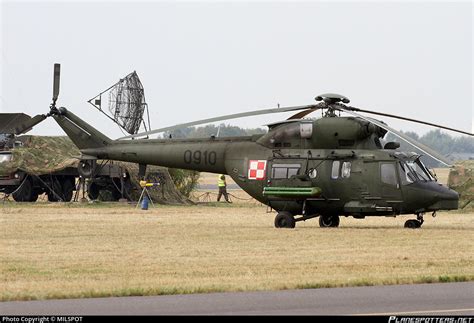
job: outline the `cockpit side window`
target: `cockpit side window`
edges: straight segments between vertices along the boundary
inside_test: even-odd
[[[421,162],[418,158],[417,160],[408,162],[406,164],[411,171],[416,176],[417,180],[422,181],[434,181],[434,179],[426,168]]]
[[[402,185],[407,185],[412,183],[416,180],[414,176],[411,172],[408,166],[402,162],[399,162],[398,165],[400,176],[401,181]]]

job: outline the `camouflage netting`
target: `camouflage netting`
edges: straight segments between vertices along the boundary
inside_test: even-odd
[[[151,197],[153,202],[161,204],[195,204],[179,192],[176,187],[169,173],[167,168],[163,167],[148,165],[146,173],[146,178],[148,182],[160,182],[162,185],[158,188],[156,187],[146,188]],[[138,165],[134,163],[120,162],[113,162],[127,169],[131,177],[132,183],[131,197],[135,202],[139,199],[142,189],[139,185],[138,170]]]
[[[474,210],[474,160],[470,160],[466,161],[463,161],[456,163],[455,167],[451,170],[449,175],[448,182],[449,187],[457,191],[460,195],[459,208],[466,210]]]
[[[18,169],[22,170],[28,173],[39,175],[47,174],[61,170],[67,167],[77,167],[79,161],[73,157],[81,155],[76,146],[70,141],[68,137],[52,137],[32,136],[28,135],[16,138],[17,141],[23,142],[23,147],[19,147],[12,149],[12,162],[0,164],[0,174],[8,174]]]
[[[30,174],[39,175],[49,174],[70,167],[77,167],[79,160],[76,158],[81,155],[76,146],[72,143],[68,137],[62,136],[58,137],[38,136],[34,136],[26,135],[15,139],[23,142],[23,147],[19,147],[12,149],[13,158],[11,163],[0,163],[0,176],[9,174],[19,169]],[[160,204],[193,204],[190,200],[181,194],[176,188],[167,168],[155,166],[148,166],[146,176],[149,181],[156,182],[160,179],[163,185],[158,188],[147,188],[153,201]],[[133,163],[119,162],[113,162],[127,169],[131,177],[132,186],[131,193],[132,200],[138,200],[142,190],[139,184],[138,175],[138,165]]]

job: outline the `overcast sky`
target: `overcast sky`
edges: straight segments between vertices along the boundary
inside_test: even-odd
[[[60,106],[66,107],[114,139],[122,135],[118,128],[85,102],[135,69],[142,80],[151,113],[152,128],[156,128],[215,116],[271,107],[312,104],[316,95],[329,92],[344,94],[351,99],[351,105],[438,123],[468,131],[473,127],[473,4],[469,1],[455,3],[451,2],[278,2],[124,2],[19,2],[1,1],[1,76],[0,112],[24,112],[31,115],[47,112],[51,101],[53,64],[57,62],[62,64]],[[230,123],[246,127],[255,127],[285,118],[287,114],[237,120]],[[32,130],[31,134],[62,135],[62,131],[51,118]],[[423,133],[431,128],[388,119],[388,123],[395,128]]]

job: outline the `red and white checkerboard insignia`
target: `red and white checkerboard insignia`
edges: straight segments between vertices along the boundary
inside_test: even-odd
[[[267,161],[265,160],[250,160],[249,162],[248,179],[259,180],[263,180],[265,179],[266,167]]]

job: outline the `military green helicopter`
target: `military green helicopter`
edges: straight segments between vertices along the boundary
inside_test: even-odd
[[[369,216],[394,216],[413,213],[417,218],[406,221],[405,227],[418,228],[422,226],[424,213],[430,212],[434,215],[439,210],[453,210],[458,208],[458,193],[438,183],[433,175],[421,161],[418,154],[398,151],[400,144],[396,142],[381,143],[386,133],[391,132],[440,162],[449,165],[449,161],[431,149],[399,132],[380,121],[360,114],[368,113],[396,118],[433,126],[473,136],[466,132],[418,120],[361,109],[349,106],[349,99],[341,95],[333,94],[320,95],[315,98],[318,103],[309,105],[260,110],[212,118],[159,129],[112,140],[65,108],[56,106],[59,90],[59,77],[60,65],[55,64],[53,100],[49,114],[36,116],[36,123],[51,115],[82,152],[81,170],[85,173],[91,172],[97,159],[117,160],[138,163],[142,174],[147,165],[156,165],[215,173],[228,174],[245,191],[257,200],[277,211],[274,223],[276,228],[294,228],[296,222],[318,217],[320,227],[339,227],[339,216],[362,218]],[[286,120],[268,125],[268,133],[255,136],[195,139],[148,139],[153,134],[189,126],[241,117],[292,111],[299,111]],[[304,119],[307,114],[320,110],[323,117],[315,120]],[[349,115],[345,117],[340,116],[341,111]],[[22,125],[29,128],[33,123]]]

